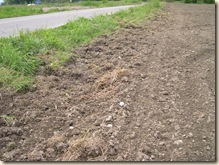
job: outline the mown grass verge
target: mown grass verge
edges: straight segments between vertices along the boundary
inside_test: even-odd
[[[59,68],[62,64],[72,56],[72,49],[78,46],[83,43],[87,43],[91,41],[95,38],[103,34],[108,33],[121,27],[121,23],[122,21],[122,26],[130,24],[137,24],[144,20],[162,7],[164,5],[158,0],[150,0],[147,4],[126,10],[121,11],[111,15],[105,15],[97,16],[91,19],[81,18],[75,21],[70,22],[63,26],[53,29],[48,29],[40,30],[33,32],[23,33],[21,32],[19,37],[0,38],[0,88],[9,88],[14,89],[17,91],[21,91],[27,89],[31,86],[34,81],[34,77],[38,68],[42,65],[45,65],[55,69]]]
[[[186,3],[201,4],[214,4],[215,2],[215,0],[164,0],[167,2],[171,2],[182,3]]]
[[[63,11],[72,10],[71,6],[72,7],[78,7],[82,6],[91,7],[102,7],[119,6],[126,5],[139,4],[147,0],[123,0],[115,1],[101,0],[97,1],[93,0],[84,0],[80,2],[66,3],[46,3],[38,5],[33,6],[21,5],[12,5],[0,6],[0,18],[8,18],[12,17],[25,16],[32,15],[49,13]],[[46,6],[47,10],[43,10]],[[51,9],[49,8],[50,6],[51,8]]]

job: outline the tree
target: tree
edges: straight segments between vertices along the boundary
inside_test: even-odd
[[[4,4],[8,5],[17,4],[24,4],[25,2],[25,0],[4,0]]]

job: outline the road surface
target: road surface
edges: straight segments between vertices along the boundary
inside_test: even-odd
[[[19,31],[28,30],[32,31],[35,30],[43,28],[52,28],[60,26],[66,24],[69,20],[74,20],[80,17],[84,17],[88,18],[96,15],[105,14],[111,14],[123,9],[127,9],[131,7],[134,7],[134,5],[131,5],[127,6],[122,6],[112,7],[102,8],[88,9],[69,11],[55,13],[45,14],[40,15],[28,16],[12,18],[0,19],[0,37],[5,37],[13,35],[18,35]]]

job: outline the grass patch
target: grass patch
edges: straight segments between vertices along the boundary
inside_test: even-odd
[[[34,80],[31,76],[25,76],[21,73],[15,71],[11,69],[3,68],[5,67],[0,67],[0,86],[3,87],[9,87],[11,89],[15,89],[17,91],[23,91],[24,89],[28,89],[32,84]]]
[[[139,4],[143,2],[142,0],[125,0],[111,1],[107,0],[97,1],[93,1],[87,0],[89,1],[82,1],[79,3],[81,6],[85,6],[100,7],[106,7],[115,6],[130,5],[135,4]]]
[[[87,0],[83,1],[70,3],[47,3],[33,6],[21,5],[6,5],[0,6],[0,18],[8,18],[12,17],[25,16],[32,15],[49,13],[63,11],[72,10],[71,7],[81,6],[92,7],[101,7],[118,6],[136,4],[138,4],[142,3],[142,0],[126,0],[112,1],[104,0],[96,1]],[[48,11],[44,11],[44,8],[47,7],[48,9]],[[50,7],[52,8],[49,9],[49,6]]]
[[[42,9],[43,8],[40,8],[32,6],[23,6],[12,5],[8,6],[0,6],[0,18],[8,18],[12,17],[25,16],[29,15],[42,14],[44,13]]]
[[[199,4],[214,4],[215,2],[215,0],[165,0],[168,2],[184,3],[188,3]]]
[[[37,70],[39,66],[46,63],[46,65],[56,69],[63,65],[67,60],[73,56],[71,52],[73,48],[78,46],[83,43],[87,43],[93,41],[91,40],[103,34],[109,33],[121,27],[121,21],[126,25],[131,24],[137,24],[144,20],[154,12],[162,7],[162,3],[158,0],[150,0],[147,4],[126,10],[121,11],[111,15],[104,15],[97,16],[91,19],[83,18],[70,22],[63,26],[53,29],[47,29],[39,30],[34,32],[20,33],[20,36],[16,37],[2,38],[0,40],[0,87],[7,88],[7,87],[12,88],[11,87],[18,91],[26,89],[30,87],[32,83]]]

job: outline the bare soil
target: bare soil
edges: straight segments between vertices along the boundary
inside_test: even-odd
[[[97,161],[101,160],[112,161],[215,161],[215,22],[215,5],[181,4],[167,4],[164,10],[154,17],[138,26],[128,26],[109,35],[104,35],[95,40],[92,44],[85,45],[72,52],[81,56],[75,60],[69,61],[62,70],[37,76],[37,83],[35,89],[22,94],[18,94],[1,90],[0,101],[0,114],[17,117],[6,124],[4,118],[0,118],[0,159],[4,161],[50,161],[54,160],[77,161]]]

